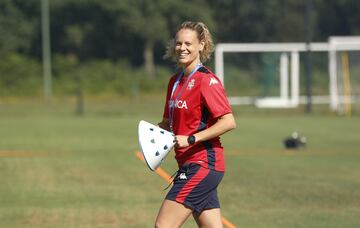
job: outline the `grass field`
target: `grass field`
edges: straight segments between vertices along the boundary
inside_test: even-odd
[[[73,114],[74,106],[72,101],[57,101],[48,105],[43,105],[37,101],[25,101],[21,102],[9,100],[0,104],[0,227],[153,227],[153,223],[161,202],[166,193],[163,189],[167,184],[134,156],[137,148],[137,124],[140,119],[156,122],[160,120],[163,100],[149,97],[144,103],[121,100],[86,102],[86,116],[80,117]],[[300,111],[260,111],[237,107],[235,111],[238,128],[223,136],[227,165],[227,171],[219,190],[222,207],[223,216],[239,227],[291,227],[317,228],[360,227],[360,116],[351,118],[337,117],[325,114],[302,115]],[[307,148],[299,151],[288,151],[283,148],[281,141],[295,130],[300,132],[308,138]],[[171,154],[161,167],[170,173],[176,172],[176,165]],[[197,227],[191,219],[183,227]]]

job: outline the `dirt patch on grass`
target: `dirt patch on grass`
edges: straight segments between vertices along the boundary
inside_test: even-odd
[[[41,152],[27,151],[10,151],[12,150],[2,151],[0,149],[0,157],[33,157],[41,157],[48,156],[49,154],[45,152]]]

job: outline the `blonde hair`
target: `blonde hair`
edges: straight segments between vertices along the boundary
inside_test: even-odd
[[[210,59],[211,55],[214,50],[214,45],[211,34],[208,28],[204,23],[200,22],[198,22],[186,21],[181,24],[176,31],[176,33],[180,31],[182,29],[189,29],[194,31],[197,33],[197,37],[200,42],[204,42],[204,47],[202,51],[200,51],[200,61],[203,63]],[[164,57],[164,59],[170,59],[174,61],[176,61],[175,50],[175,39],[171,39],[168,43]]]

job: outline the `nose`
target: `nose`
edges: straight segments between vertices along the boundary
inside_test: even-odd
[[[185,50],[186,48],[184,42],[182,45],[181,43],[180,50]]]

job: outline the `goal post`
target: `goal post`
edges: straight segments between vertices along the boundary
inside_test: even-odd
[[[280,68],[279,72],[280,76],[280,96],[265,97],[252,99],[248,99],[248,101],[253,100],[256,106],[262,108],[288,108],[297,107],[300,102],[300,86],[299,82],[300,68],[300,60],[299,53],[307,51],[306,43],[232,43],[226,44],[222,43],[217,45],[215,51],[215,64],[216,74],[224,84],[226,86],[224,78],[225,77],[224,66],[224,53],[280,53],[279,62]],[[309,48],[314,51],[327,51],[328,47],[328,43],[312,43]],[[236,97],[229,97],[230,104],[237,105],[244,103],[248,104],[252,102],[243,102],[247,99]],[[290,83],[290,95],[289,92],[289,81]],[[288,73],[290,69],[290,77]]]
[[[339,37],[335,36],[329,38],[329,69],[330,83],[329,87],[330,93],[330,106],[331,110],[339,113],[349,115],[351,112],[351,104],[355,102],[358,98],[358,94],[351,93],[351,76],[355,77],[359,77],[359,71],[351,75],[351,71],[349,63],[349,53],[354,54],[360,56],[359,52],[360,50],[360,36],[345,36]],[[360,64],[359,60],[354,62],[353,67],[360,69]],[[357,88],[358,87],[356,83],[354,83],[354,87]],[[355,88],[354,92],[358,91],[356,89]]]
[[[278,91],[275,95],[258,92],[258,94],[244,95],[239,96],[235,93],[228,96],[230,104],[235,105],[247,105],[251,104],[261,108],[293,108],[306,102],[306,96],[301,96],[302,91],[301,86],[302,81],[301,72],[304,66],[303,54],[309,49],[315,57],[313,65],[321,69],[316,72],[317,81],[321,81],[322,87],[321,92],[315,93],[312,100],[313,104],[329,104],[330,110],[340,113],[344,110],[351,110],[350,104],[355,102],[358,97],[357,91],[354,86],[354,82],[356,82],[356,88],[360,88],[360,78],[352,81],[352,77],[360,73],[360,36],[352,36],[348,37],[330,37],[327,42],[319,42],[310,43],[308,48],[306,43],[221,43],[216,45],[215,52],[215,72],[226,87],[234,88],[234,81],[239,80],[235,77],[245,73],[248,77],[238,81],[255,80],[251,77],[254,73],[241,69],[242,65],[243,57],[254,55],[259,59],[266,54],[276,56],[276,90]],[[232,63],[232,68],[239,68],[236,73],[234,69],[229,79],[229,64],[234,60],[228,56],[240,55],[239,62]],[[260,83],[259,80],[251,84],[255,85]],[[355,53],[358,57],[353,57]],[[326,89],[323,85],[328,85]]]

